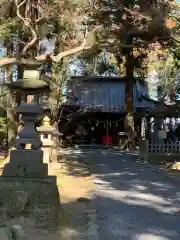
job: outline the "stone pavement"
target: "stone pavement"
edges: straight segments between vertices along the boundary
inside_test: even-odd
[[[180,240],[180,234],[179,226],[180,222],[180,193],[179,184],[166,176],[160,172],[155,171],[152,167],[145,164],[140,164],[137,160],[138,157],[129,153],[104,151],[97,151],[96,154],[91,153],[90,159],[91,157],[96,163],[95,175],[94,173],[96,188],[96,196],[94,200],[96,202],[97,210],[97,216],[98,234],[99,240],[118,240],[122,239],[126,240]]]
[[[86,159],[86,161],[93,161],[96,166],[94,170],[94,182],[96,186],[94,200],[93,200],[96,211],[96,217],[92,220],[93,227],[91,228],[92,232],[96,233],[96,239],[103,240],[121,240],[180,240],[180,235],[179,225],[180,223],[180,193],[179,184],[161,171],[157,171],[157,169],[144,163],[138,162],[137,154],[96,149],[80,149],[75,152]]]

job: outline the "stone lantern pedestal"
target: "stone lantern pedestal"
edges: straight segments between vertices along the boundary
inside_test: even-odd
[[[24,126],[18,134],[15,145],[16,150],[10,150],[10,160],[4,167],[2,175],[0,178],[0,224],[5,222],[7,220],[23,218],[27,224],[26,226],[47,227],[47,226],[57,224],[58,222],[60,210],[60,201],[58,191],[56,184],[56,176],[48,176],[48,164],[43,162],[43,152],[41,149],[42,143],[38,133],[34,126],[38,118],[43,115],[43,110],[39,104],[39,100],[40,94],[50,90],[47,84],[39,79],[33,78],[28,78],[26,74],[26,78],[19,80],[8,85],[9,88],[13,91],[21,91],[22,98],[22,102],[16,109],[17,113],[21,114]],[[34,71],[29,68],[28,71],[28,76],[35,76]],[[28,103],[27,100],[29,95],[34,99]],[[31,147],[28,149],[25,148],[27,144]]]

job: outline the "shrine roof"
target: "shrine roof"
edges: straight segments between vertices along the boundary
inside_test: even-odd
[[[102,82],[102,83],[111,82],[122,82],[126,81],[126,76],[72,76],[71,79],[72,81],[81,82],[89,82],[93,81],[93,83],[97,83]],[[134,77],[134,82],[138,81],[137,80],[142,82],[142,84],[144,80],[137,77]]]
[[[125,112],[125,83],[126,77],[112,76],[114,77],[108,76],[79,76],[77,77],[72,77],[71,81],[67,84],[66,99],[67,99],[65,104],[69,105],[73,105],[80,106],[80,108],[86,108],[91,110],[89,111],[112,112]],[[154,100],[149,97],[148,92],[148,87],[145,81],[134,77],[133,95],[133,99],[134,111],[136,111],[136,108],[151,108],[154,104]]]

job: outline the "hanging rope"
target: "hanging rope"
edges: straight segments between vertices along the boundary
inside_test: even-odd
[[[108,122],[105,120],[100,121],[96,119],[92,119],[90,120],[81,121],[77,122],[82,124],[83,123],[87,123],[89,121],[93,122],[93,121],[97,123],[97,122],[106,124]],[[109,121],[109,123],[116,123],[116,124],[125,119],[123,118],[120,119],[116,121]],[[64,127],[64,132],[68,127],[68,126],[72,120],[70,120]],[[90,122],[89,124],[91,124]]]
[[[62,118],[64,118],[63,110],[64,111],[68,111],[70,114],[66,117],[65,118],[65,119],[75,116],[82,115],[87,112],[83,112],[87,109],[80,109],[76,112],[75,112],[71,110],[67,107],[63,106],[63,109],[62,107],[58,123],[60,123]],[[89,121],[101,123],[105,123],[108,121],[104,120],[98,120],[94,118],[90,118],[92,119],[90,120],[79,121],[79,123],[85,123]],[[118,125],[119,122],[124,121],[124,117],[122,118],[118,119],[120,120],[114,120],[108,122],[111,124],[113,124],[114,123]],[[66,131],[66,130],[71,122],[72,122],[73,119],[69,119],[67,123],[64,127],[64,131]],[[135,113],[137,117],[141,117],[141,115],[140,114],[136,112],[137,113]]]

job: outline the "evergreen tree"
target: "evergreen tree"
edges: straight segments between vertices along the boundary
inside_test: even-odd
[[[159,0],[141,0],[137,1],[131,0],[118,0],[114,1],[112,0],[108,1],[104,0],[94,0],[90,2],[87,10],[89,14],[88,24],[92,27],[96,29],[95,34],[95,42],[100,48],[112,53],[114,53],[119,64],[122,63],[122,59],[125,58],[126,85],[125,89],[126,103],[126,112],[125,129],[129,132],[129,136],[134,136],[133,105],[133,87],[135,70],[142,70],[142,66],[146,71],[147,65],[147,60],[145,65],[142,64],[147,57],[152,43],[158,42],[163,46],[167,46],[174,42],[169,29],[166,25],[166,18],[167,18],[171,8],[171,1]]]

